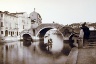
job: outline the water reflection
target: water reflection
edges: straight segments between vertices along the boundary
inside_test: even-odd
[[[63,43],[63,39],[61,35],[53,35],[55,34],[51,35],[50,37],[46,37],[45,36],[44,41],[40,41],[40,45],[39,43],[41,50],[42,50],[46,52],[49,52],[54,54],[57,53],[61,53],[61,51],[63,48],[64,44]]]
[[[31,46],[31,41],[27,40],[23,40],[23,45],[27,47]]]
[[[48,44],[47,46],[48,42],[47,43],[48,39],[47,37],[45,40],[44,40],[37,42],[24,41],[22,42],[23,41],[19,42],[21,41],[7,43],[3,45],[0,45],[0,64],[64,64],[66,62],[67,58],[67,56],[63,54],[62,55],[62,50],[64,47],[63,41],[61,36],[59,35],[53,35],[50,37],[52,40],[52,44],[50,45],[52,45],[50,49],[48,51]]]

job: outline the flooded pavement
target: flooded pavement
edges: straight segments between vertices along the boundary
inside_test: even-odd
[[[46,44],[47,42],[46,38],[44,41],[32,42],[30,42],[26,41],[25,43],[21,41],[7,43],[4,45],[0,45],[0,64],[65,64],[66,61],[68,57],[68,55],[64,54],[62,51],[64,47],[64,43],[63,42],[62,37],[55,35],[54,35],[52,39],[52,46],[48,51],[48,46],[44,47],[41,46],[44,46],[45,42]]]

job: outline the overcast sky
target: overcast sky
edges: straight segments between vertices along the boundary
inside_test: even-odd
[[[33,13],[34,8],[36,8],[36,12],[37,12],[41,15],[42,19],[42,22],[45,23],[52,23],[53,21],[57,23],[64,24],[64,25],[73,23],[84,22],[96,22],[96,0],[0,0],[0,10],[2,11],[17,12],[27,12],[29,15],[32,11]]]

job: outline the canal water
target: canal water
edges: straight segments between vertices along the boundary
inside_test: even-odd
[[[66,62],[68,55],[64,54],[62,51],[64,47],[64,44],[63,39],[61,35],[56,35],[55,34],[51,35],[50,37],[48,37],[44,38],[44,41],[32,42],[26,42],[20,41],[7,43],[3,45],[0,45],[0,64],[64,64]],[[48,45],[47,45],[44,47],[43,47],[43,50],[41,46],[43,45],[44,46],[44,45],[48,43],[48,39],[50,38],[52,39],[52,43],[51,48],[50,46],[48,51]],[[25,43],[30,43],[27,45],[23,44]],[[43,43],[43,44],[40,43],[44,42]]]

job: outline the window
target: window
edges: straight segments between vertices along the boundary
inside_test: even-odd
[[[34,24],[36,22],[33,20],[31,20],[31,24]]]
[[[1,17],[3,17],[3,14],[1,14]]]
[[[13,30],[13,34],[14,36],[14,32]]]
[[[35,29],[33,29],[33,34],[35,37]]]
[[[17,37],[18,35],[18,30],[17,32]]]
[[[1,34],[3,34],[3,31],[1,31]]]
[[[3,27],[3,22],[1,22],[1,27]]]
[[[24,26],[23,24],[23,28],[24,30]]]
[[[9,30],[9,34],[10,36],[10,32]]]

